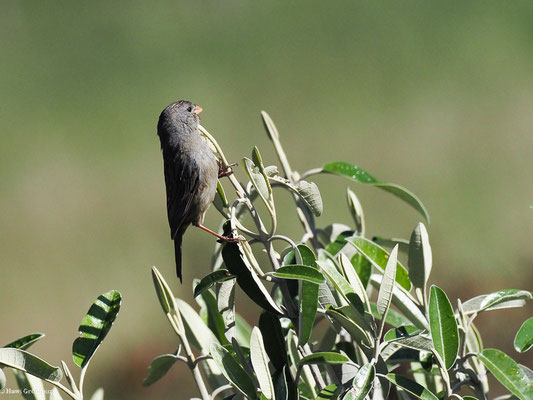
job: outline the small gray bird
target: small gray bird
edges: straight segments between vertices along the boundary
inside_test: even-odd
[[[175,258],[177,275],[182,281],[182,264],[181,257],[182,235],[191,224],[201,228],[223,240],[235,241],[233,239],[219,235],[202,225],[205,213],[215,197],[218,177],[227,175],[232,172],[221,170],[218,161],[198,130],[199,120],[198,114],[202,111],[201,107],[188,101],[180,100],[169,105],[163,110],[159,118],[157,132],[160,139],[163,158],[167,198],[167,207],[171,236],[175,246]]]

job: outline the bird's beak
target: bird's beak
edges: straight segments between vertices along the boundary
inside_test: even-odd
[[[202,107],[201,107],[198,105],[196,105],[194,111],[195,114],[197,115],[203,110]]]

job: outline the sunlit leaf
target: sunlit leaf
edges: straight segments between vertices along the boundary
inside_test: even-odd
[[[0,348],[0,364],[18,370],[28,373],[41,379],[53,382],[59,382],[62,377],[62,373],[60,369],[49,364],[40,358],[23,350],[12,348]]]
[[[355,224],[355,229],[359,236],[363,236],[364,238],[365,232],[365,221],[363,209],[361,205],[359,200],[353,191],[349,187],[347,190],[347,198],[349,210]]]
[[[299,365],[318,364],[342,364],[349,361],[350,359],[344,355],[339,353],[329,352],[317,352],[304,357],[299,361]]]
[[[90,399],[91,400],[103,400],[104,398],[104,389],[102,388],[98,388],[93,394]]]
[[[372,388],[375,375],[375,368],[373,364],[367,363],[358,371],[353,381],[352,388],[347,392],[343,398],[343,400],[364,400]]]
[[[496,378],[504,386],[513,394],[521,400],[529,400],[533,399],[533,382],[529,380],[525,373],[515,361],[500,350],[494,349],[486,349],[478,356],[485,366]]]
[[[522,324],[515,337],[514,343],[514,347],[518,352],[522,353],[528,351],[533,345],[533,317],[531,317]]]
[[[301,280],[313,283],[318,284],[324,283],[326,281],[324,277],[320,271],[312,267],[303,265],[289,265],[280,267],[275,272],[268,274],[280,278]]]
[[[45,334],[41,333],[35,333],[28,335],[18,339],[2,347],[9,348],[17,348],[22,350],[26,350],[27,349],[36,342],[45,336]]]
[[[293,183],[289,180],[278,175],[272,175],[268,177],[270,181],[288,189],[299,197],[311,211],[316,218],[321,215],[323,211],[323,204],[320,192],[317,185],[313,182],[309,182],[304,180],[301,180],[296,183]]]
[[[384,271],[389,258],[389,254],[385,250],[375,243],[367,239],[358,237],[354,237],[347,239],[347,242],[353,246],[364,256],[379,270],[383,272]],[[401,263],[397,262],[396,281],[399,285],[408,291],[411,289],[411,284],[407,270]]]
[[[409,277],[412,283],[415,287],[424,291],[432,268],[432,254],[427,231],[423,223],[419,223],[413,231],[410,239],[408,261],[409,273]]]
[[[344,162],[333,162],[324,165],[321,171],[343,176],[355,182],[374,186],[378,187],[398,197],[410,205],[420,213],[429,223],[429,216],[422,202],[411,192],[399,185],[392,183],[380,182],[363,169],[351,164]]]
[[[433,285],[430,290],[429,311],[429,318],[431,335],[435,349],[442,359],[447,369],[451,368],[456,360],[459,348],[459,342],[457,322],[450,302],[444,291],[437,286]]]
[[[385,269],[380,287],[378,294],[377,305],[377,309],[380,315],[382,315],[382,319],[385,319],[391,303],[393,292],[394,282],[396,274],[397,260],[398,246],[395,246],[391,253]]]
[[[72,350],[74,362],[81,367],[85,367],[109,332],[113,324],[120,309],[121,299],[121,295],[117,290],[112,290],[99,296],[92,305],[83,319],[79,327],[79,332],[81,336],[74,341]]]
[[[203,291],[207,290],[216,284],[222,282],[232,279],[236,278],[225,269],[220,269],[210,273],[203,278],[201,280],[194,289],[194,297],[196,297],[202,293]]]
[[[43,381],[36,377],[21,371],[17,370],[13,370],[14,375],[16,379],[20,392],[26,400],[46,400],[45,390],[43,385]]]
[[[520,306],[524,304],[524,300],[529,300],[533,299],[533,296],[531,292],[525,290],[513,289],[506,289],[488,294],[475,297],[463,303],[462,305],[464,312],[468,314],[473,313],[478,313],[482,311],[503,308]],[[518,299],[519,303],[515,303]]]
[[[228,381],[244,395],[251,399],[256,399],[257,397],[255,385],[250,377],[232,355],[229,351],[217,343],[212,343],[210,353],[214,361],[220,369]]]
[[[256,327],[253,327],[250,342],[250,356],[251,362],[257,377],[262,394],[268,399],[272,399],[275,393],[272,378],[268,366],[269,360],[264,346],[263,339],[260,329]]]
[[[152,268],[152,276],[157,295],[162,308],[165,314],[168,314],[172,311],[176,311],[176,306],[173,293],[166,282],[163,277],[154,265]]]

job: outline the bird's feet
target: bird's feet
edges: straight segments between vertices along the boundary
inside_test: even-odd
[[[222,165],[223,164],[219,162],[219,166],[218,177],[219,179],[223,177],[229,176],[229,175],[233,174],[233,172],[232,167],[233,167],[239,164],[235,163],[233,163],[226,166]]]
[[[220,236],[217,241],[219,243],[225,243],[223,242],[230,243],[237,243],[246,241],[246,239],[244,237],[240,236],[235,237],[225,236]]]

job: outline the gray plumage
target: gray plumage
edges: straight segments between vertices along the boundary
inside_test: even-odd
[[[198,130],[199,121],[198,114],[202,109],[189,101],[181,100],[171,104],[164,109],[160,115],[157,130],[160,140],[164,163],[164,171],[166,187],[168,217],[172,239],[175,245],[175,256],[177,276],[182,280],[181,248],[182,237],[187,228],[192,224],[197,226],[203,223],[204,215],[214,198],[216,190],[219,168],[217,160]]]

